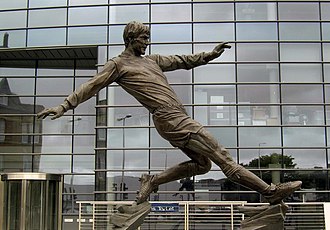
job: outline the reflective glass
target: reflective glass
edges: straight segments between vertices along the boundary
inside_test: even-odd
[[[170,84],[175,83],[191,83],[192,81],[192,71],[190,70],[177,70],[175,71],[165,72],[165,75]]]
[[[1,78],[0,76],[0,85],[3,87],[8,86],[10,91],[10,92],[5,92],[1,91],[1,95],[4,95],[12,93],[17,95],[17,97],[21,99],[19,100],[23,103],[28,103],[26,102],[24,97],[19,97],[20,94],[21,95],[28,95],[32,96],[34,93],[34,83],[35,79],[33,78],[14,78],[10,77],[6,78]]]
[[[282,102],[285,103],[322,103],[323,101],[323,95],[322,86],[318,85],[282,85]]]
[[[9,28],[9,29],[18,28],[24,28],[26,27],[27,13],[26,11],[7,11],[9,12],[3,11],[5,12],[0,12],[0,29],[4,29]]]
[[[255,2],[251,3],[244,3],[238,2],[236,5],[236,14],[237,20],[276,20],[277,16],[277,10],[276,3],[259,3]]]
[[[151,8],[151,22],[184,22],[191,21],[191,8],[190,4],[170,4],[164,5],[160,4],[162,5],[152,5]]]
[[[280,55],[281,61],[321,61],[321,49],[320,44],[306,44],[303,43],[299,44],[280,44]]]
[[[321,19],[324,20],[330,20],[330,3],[321,3]]]
[[[108,124],[111,126],[147,126],[149,123],[149,112],[143,107],[136,107],[122,108],[118,107],[120,108],[108,108]],[[125,119],[125,123],[124,120],[121,120],[122,118],[127,116],[131,114],[131,117]]]
[[[29,27],[51,26],[62,26],[66,24],[67,11],[68,10],[64,8],[62,9],[51,9],[33,10],[29,11],[29,18],[28,23],[29,21]],[[49,38],[50,36],[46,37]]]
[[[199,42],[199,41],[212,42],[230,41],[234,40],[234,24],[230,23],[223,23],[219,24],[217,23],[213,23],[211,24],[194,24],[193,28],[194,32],[194,41]]]
[[[322,40],[330,40],[330,23],[322,23]]]
[[[324,64],[324,81],[326,82],[330,82],[330,64]]]
[[[280,110],[278,106],[239,106],[238,109],[238,125],[244,126],[247,125],[262,126],[275,125],[279,125],[280,123]]]
[[[64,28],[54,28],[52,29],[37,29],[29,30],[28,33],[28,46],[64,46],[66,43],[66,29]],[[47,37],[47,39],[44,38]]]
[[[325,103],[330,103],[330,85],[325,85]]]
[[[231,44],[231,49],[229,50],[227,49],[221,56],[217,58],[210,62],[218,62],[216,61],[223,62],[231,62],[235,61],[235,48],[236,50],[235,44]],[[213,50],[215,46],[215,44],[194,44],[194,53],[203,52],[208,52]]]
[[[67,0],[54,0],[50,1],[40,0],[29,0],[29,6],[32,7],[39,7],[56,6],[66,6],[67,4]]]
[[[0,34],[0,43],[2,46],[3,42],[3,37],[5,33],[8,33],[9,35],[8,45],[10,48],[25,47],[26,43],[26,30],[15,30],[13,31],[1,31]]]
[[[302,149],[304,150],[298,149],[285,149],[283,154],[293,157],[293,161],[296,165],[296,168],[310,168],[308,169],[317,168],[327,168],[326,159],[326,154],[324,150],[316,149]]]
[[[151,166],[150,164],[150,169],[157,170],[164,170],[185,161],[190,160],[182,151],[175,149],[166,149],[162,150],[151,150],[150,160]]]
[[[152,25],[151,28],[151,41],[154,42],[187,42],[191,41],[192,37],[191,36],[191,29],[192,29],[190,24],[175,24],[171,25]]]
[[[319,23],[280,23],[279,27],[280,35],[279,33],[280,39],[280,40],[293,41],[298,41],[302,40],[302,41],[306,40],[307,41],[320,40],[320,27]]]
[[[143,169],[148,169],[149,159],[147,150],[125,150],[123,153],[123,150],[108,150],[107,157],[107,167],[112,170],[118,169],[122,170],[123,162],[124,164],[124,169],[130,170]],[[123,154],[125,154],[125,161],[124,163],[123,161]],[[120,174],[118,171],[118,175],[121,175],[121,171]]]
[[[194,109],[194,119],[203,125],[236,125],[236,110],[235,106],[224,106],[220,105],[222,106],[195,106]],[[226,104],[228,103],[223,103]]]
[[[38,78],[37,81],[36,90],[37,88],[37,94],[46,95],[65,95],[71,93],[73,89],[73,79],[71,78]],[[56,85],[56,87],[53,86]]]
[[[238,99],[240,103],[278,103],[279,101],[279,89],[278,85],[239,85],[238,88]]]
[[[283,130],[283,137],[284,143],[283,141],[284,146],[293,147],[321,147],[325,146],[325,135],[324,131],[325,131],[323,127],[284,127]]]
[[[95,163],[94,155],[74,155],[73,158],[73,172],[80,173],[94,173]]]
[[[278,59],[278,53],[277,44],[267,43],[251,44],[253,43],[248,43],[244,44],[237,44],[237,60],[240,61],[261,61],[265,62],[270,61],[277,61]]]
[[[278,65],[274,64],[238,64],[237,67],[237,80],[240,82],[277,82],[279,81],[278,74]]]
[[[128,6],[123,5],[125,6],[114,6],[110,7],[110,23],[127,23],[131,21],[148,22],[149,20],[149,6],[147,5],[138,5],[132,6],[126,5]]]
[[[250,40],[256,41],[273,40],[277,40],[277,24],[275,23],[237,23],[236,27],[237,39],[238,40],[243,40],[252,41]]]
[[[0,162],[1,160],[0,167],[1,165],[0,171],[9,172],[31,172],[32,170],[32,155],[27,154],[23,155],[18,155],[9,154],[11,155],[3,154],[5,155],[0,155]],[[21,148],[17,146],[11,150],[12,152],[19,153],[19,151],[22,151],[27,150],[27,153],[31,152],[31,150],[32,146],[26,146],[25,148]],[[2,153],[7,153],[4,151],[8,151],[2,146],[1,145],[0,149]]]
[[[22,77],[27,76],[34,77],[35,73],[35,69],[33,68],[17,68],[7,67],[4,67],[0,68],[0,76],[9,77]]]
[[[71,171],[71,156],[69,155],[41,155],[40,160],[39,170],[40,172],[53,173],[70,173]]]
[[[281,64],[281,76],[282,82],[321,82],[322,80],[322,68],[321,64]]]
[[[207,129],[213,136],[218,142],[220,144],[226,147],[237,147],[236,136],[237,138],[237,130],[236,128],[226,127],[208,127]]]
[[[187,86],[173,85],[172,87],[179,99],[183,104],[191,104],[192,102],[192,88],[191,86]]]
[[[324,123],[324,111],[322,106],[283,106],[282,111],[283,115],[283,124],[288,125],[323,125]]]
[[[116,86],[112,86],[108,88],[108,94],[109,98],[113,104],[114,105],[140,105],[140,104],[134,97],[130,95],[120,87]]]
[[[122,53],[125,48],[124,45],[117,45],[115,46],[110,46],[109,49],[109,57],[113,57],[117,56]]]
[[[42,136],[42,146],[41,153],[44,154],[69,154],[71,153],[72,139],[70,135],[48,135],[46,136]],[[43,125],[43,134],[48,134],[52,131],[46,132],[55,126],[45,122]],[[58,122],[54,121],[50,121],[53,123],[58,124]],[[63,134],[66,130],[61,131]],[[65,123],[61,126],[64,127]],[[65,122],[60,122],[63,123]],[[58,144],[61,143],[60,145]]]
[[[95,131],[95,126],[96,122],[95,120],[95,116],[83,116],[77,115],[73,117],[71,117],[73,118],[69,121],[73,123],[74,129],[74,133],[79,134],[93,134]]]
[[[72,0],[68,1],[68,2],[70,6],[79,5],[91,5],[106,4],[108,3],[108,0]]]
[[[77,44],[93,44],[93,45],[101,43],[106,43],[107,31],[107,30],[105,26],[99,26],[95,27],[85,27],[69,28],[68,35],[69,35],[68,40],[68,44],[72,45]]]
[[[193,21],[216,21],[233,20],[234,18],[234,12],[233,8],[235,6],[231,3],[217,3],[207,4],[209,3],[201,4],[195,3],[193,6]]]
[[[197,104],[208,104],[206,105],[213,104],[221,104],[232,103],[236,101],[235,98],[235,87],[231,85],[219,85],[213,86],[207,85],[203,86],[203,85],[199,86],[197,84],[194,88],[194,103]]]
[[[148,147],[149,145],[149,134],[148,129],[144,128],[132,128],[134,129],[128,128],[124,129],[124,135],[123,133],[123,129],[119,128],[117,129],[109,129],[108,132],[108,136],[109,144],[108,142],[109,147],[114,148],[122,148],[123,146],[128,147],[134,148],[143,147]],[[124,141],[123,139],[124,136]]]
[[[16,1],[10,0],[4,0],[0,1],[0,9],[15,9],[26,8],[27,6],[27,0],[14,0]]]
[[[242,147],[258,147],[262,144],[263,147],[280,146],[281,144],[281,132],[280,128],[276,127],[241,127],[238,129],[239,133],[239,146]]]
[[[292,3],[278,3],[279,19],[280,20],[299,20],[306,21],[315,20],[319,20],[319,4],[317,3],[298,3],[300,4]]]
[[[74,135],[73,146],[74,146],[73,151],[74,154],[94,154],[95,138],[95,136],[93,135],[86,135],[80,136],[76,135],[75,137]],[[95,129],[95,124],[93,124],[94,126]]]
[[[265,157],[271,157],[272,154],[281,154],[281,149],[266,149],[262,148],[267,144],[263,143],[259,143],[260,145],[260,149],[258,144],[257,148],[258,147],[257,149],[240,149],[240,153],[239,158],[240,162],[239,163],[250,168],[259,168],[259,156],[261,157],[260,160],[260,168],[270,168],[271,166],[264,161]]]
[[[192,52],[192,46],[189,44],[171,44],[169,45],[163,44],[161,45],[151,45],[150,48],[152,54],[169,55],[173,55],[180,54],[178,55],[185,54],[191,54]]]
[[[110,43],[113,44],[115,43],[124,44],[123,37],[124,26],[110,26],[109,29],[109,35]]]
[[[110,3],[114,4],[119,3],[117,4],[126,3],[140,3],[149,2],[149,0],[110,0]],[[156,0],[151,0],[154,1]]]
[[[206,83],[204,82],[214,83],[231,82],[235,82],[235,67],[234,65],[220,64],[213,65],[209,64],[211,65],[202,66],[198,68],[194,69],[194,80],[197,84],[197,82],[201,82]]]
[[[99,24],[103,24],[107,23],[107,16],[108,8],[106,7],[81,7],[77,8],[69,8],[69,13],[68,24],[71,25],[84,25]],[[88,15],[88,17],[85,16]]]
[[[323,47],[323,61],[325,61],[330,62],[330,44],[324,44]]]

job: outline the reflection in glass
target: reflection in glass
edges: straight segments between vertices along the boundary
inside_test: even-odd
[[[182,151],[175,149],[165,149],[163,150],[151,150],[150,159],[150,169],[155,170],[161,170],[161,171],[169,168],[182,162],[184,162],[190,160]]]
[[[37,94],[46,95],[65,95],[72,92],[73,90],[73,79],[71,78],[58,78],[60,77],[54,78],[41,78],[41,77],[37,79],[37,83],[36,87],[37,91]],[[56,87],[53,86],[57,85],[56,86]]]
[[[39,172],[56,173],[70,173],[71,171],[71,156],[69,155],[41,155],[40,160]]]
[[[192,52],[192,46],[187,44],[171,44],[169,45],[164,44],[160,45],[151,45],[150,48],[152,54],[168,55],[183,54],[191,54]]]
[[[108,2],[108,0],[71,0],[67,3],[70,3],[68,4],[72,6],[75,5],[92,5],[107,4]]]
[[[106,7],[81,7],[77,8],[69,8],[69,13],[68,24],[71,25],[84,25],[99,24],[103,24],[107,23],[107,14],[108,8]],[[88,15],[88,17],[85,16]]]
[[[276,20],[277,16],[277,10],[276,3],[259,3],[255,2],[251,3],[244,3],[238,2],[236,5],[236,14],[237,20]]]
[[[207,82],[211,83],[226,82],[235,82],[235,66],[231,64],[230,65],[224,64],[219,64],[215,65],[207,65],[194,69],[194,79],[196,83],[199,82],[203,82],[203,83]]]
[[[259,43],[253,44],[249,43],[243,44],[237,44],[237,60],[240,61],[261,61],[265,62],[270,61],[277,61],[278,59],[278,53],[277,44],[267,43]]]
[[[58,46],[62,45],[62,46],[66,44],[66,29],[64,28],[54,28],[52,29],[37,29],[29,30],[28,33],[28,46],[53,46],[57,45]],[[44,38],[47,37],[47,39]]]
[[[15,9],[26,8],[27,6],[27,0],[15,0],[17,1],[9,0],[1,0],[0,3],[0,9]]]
[[[170,143],[160,136],[158,132],[157,132],[155,128],[151,128],[150,133],[150,146],[156,148],[162,147],[165,148],[170,148],[173,146]]]
[[[330,103],[330,85],[325,85],[325,103]]]
[[[191,25],[189,24],[173,24],[169,25],[152,25],[151,28],[151,41],[154,42],[190,42],[192,38],[191,37]]]
[[[11,11],[5,12],[7,11],[1,12],[0,13],[0,29],[4,29],[9,28],[7,29],[20,28],[25,28],[26,26],[26,17],[27,13],[26,10],[24,11]]]
[[[283,82],[321,82],[322,76],[322,68],[321,64],[281,64],[281,77]]]
[[[280,110],[278,106],[239,106],[238,109],[238,125],[253,125],[255,126],[260,125],[258,126],[279,125],[280,123],[280,114],[279,112]]]
[[[281,61],[321,61],[321,49],[320,44],[303,44],[305,43],[297,44],[282,44],[284,43],[280,44],[280,55]]]
[[[110,43],[113,44],[117,43],[120,44],[124,44],[123,38],[122,34],[124,29],[124,26],[109,26],[109,35]]]
[[[235,48],[236,50],[235,44],[231,44],[231,49],[225,52],[218,58],[217,58],[210,62],[212,63],[213,62],[234,62],[235,60]],[[215,45],[216,44],[194,44],[194,53],[204,52],[211,51],[214,49]]]
[[[279,20],[294,20],[299,21],[297,20],[306,21],[315,20],[319,20],[319,4],[317,3],[298,3],[300,4],[292,3],[280,3],[278,4],[279,16]]]
[[[95,166],[94,155],[74,155],[73,158],[73,172],[82,173],[93,173],[94,171]]]
[[[238,40],[251,40],[258,41],[277,40],[277,24],[275,23],[237,23],[236,27],[237,39]]]
[[[194,100],[195,104],[222,104],[235,103],[235,87],[231,85],[222,85],[210,86],[206,86],[200,85],[202,86],[198,86],[194,87]]]
[[[98,26],[94,27],[85,27],[69,28],[68,34],[69,36],[68,40],[68,44],[72,45],[77,44],[93,44],[93,45],[102,43],[106,43],[106,41],[107,31],[105,26]]]
[[[235,40],[234,39],[234,24],[230,23],[223,23],[219,24],[219,23],[206,24],[202,23],[204,24],[195,24],[193,28],[194,30],[194,41],[212,42],[229,41]]]
[[[38,0],[29,0],[29,7],[39,7],[56,6],[66,6],[67,1],[65,0],[54,0],[50,1]]]
[[[323,125],[324,123],[324,111],[322,106],[283,106],[282,110],[283,114],[283,123],[287,125]]]
[[[199,4],[195,3],[193,6],[193,21],[216,21],[233,20],[234,17],[233,12],[233,6],[235,6],[231,3],[218,3],[206,4],[208,3],[203,4]]]
[[[207,129],[213,136],[218,142],[220,144],[226,147],[237,147],[236,136],[237,138],[237,130],[236,128],[226,127],[208,127]],[[232,151],[230,151],[231,153],[231,155],[233,155]]]
[[[237,80],[240,82],[278,82],[278,65],[274,64],[238,64],[237,67]]]
[[[320,27],[319,23],[280,23],[279,27],[280,33],[280,39],[283,40],[293,41],[308,40],[308,41],[313,40],[320,40]]]
[[[191,21],[191,14],[190,10],[191,8],[190,4],[170,4],[166,5],[160,4],[162,5],[152,5],[151,8],[151,21],[154,22],[174,22],[172,21],[179,22],[184,22]]]
[[[278,103],[279,101],[279,89],[278,85],[238,85],[238,98],[240,103]]]
[[[322,103],[323,101],[323,95],[322,86],[320,85],[282,85],[282,95],[281,93],[283,103]]]
[[[325,150],[319,149],[285,149],[283,154],[291,156],[294,158],[294,163],[296,164],[296,168],[312,169],[315,168],[327,168],[326,161],[326,154]]]
[[[25,47],[26,43],[26,30],[15,30],[11,31],[2,31],[0,32],[0,36],[1,46],[3,42],[3,37],[5,33],[8,33],[10,38],[10,41],[9,46],[12,48],[21,47]]]
[[[321,3],[321,19],[324,20],[330,20],[330,3]]]
[[[239,130],[239,146],[244,147],[259,147],[260,142],[261,143],[267,143],[263,145],[264,147],[269,146],[281,146],[281,135],[280,128],[278,127],[240,127]]]
[[[283,134],[284,144],[285,146],[296,147],[323,147],[325,144],[325,137],[324,128],[318,127],[284,127],[283,130]]]
[[[67,9],[63,8],[64,9],[53,9],[31,10],[29,13],[29,17],[28,24],[29,22],[29,27],[53,26],[64,26],[66,23],[66,19]]]
[[[226,106],[220,105],[222,106],[195,106],[194,113],[194,119],[203,125],[236,125],[236,107],[234,106]]]
[[[95,138],[95,136],[93,135],[86,135],[82,136],[74,136],[73,145],[74,146],[73,151],[74,154],[94,154]]]
[[[330,62],[330,45],[328,44],[324,44],[323,47],[323,61],[327,61]]]
[[[149,20],[149,6],[147,5],[136,5],[132,6],[128,5],[123,5],[121,6],[111,6],[110,9],[110,22],[111,24],[118,23],[127,23],[131,21],[138,21],[142,23],[150,21]]]

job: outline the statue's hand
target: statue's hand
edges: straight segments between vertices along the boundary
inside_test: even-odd
[[[63,107],[59,105],[59,106],[46,109],[45,109],[37,114],[37,118],[40,119],[40,118],[43,119],[50,115],[52,115],[51,121],[52,120],[56,119],[62,116],[65,112],[64,108]]]
[[[217,53],[219,56],[226,50],[224,49],[230,49],[231,47],[232,46],[227,43],[229,42],[223,42],[219,44],[213,49],[213,52]]]

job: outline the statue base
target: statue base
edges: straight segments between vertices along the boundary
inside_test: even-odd
[[[284,229],[284,225],[285,215],[288,208],[286,204],[282,202],[281,204],[266,206],[249,207],[243,206],[239,207],[239,211],[248,216],[241,223],[241,230],[280,230]]]
[[[110,221],[113,226],[113,230],[135,230],[140,226],[142,225],[145,218],[150,212],[151,208],[151,205],[147,201],[143,203],[138,205],[132,204],[134,205],[124,205],[120,206],[117,208],[118,212],[114,214],[110,217]]]

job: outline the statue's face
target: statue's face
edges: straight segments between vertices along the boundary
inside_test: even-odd
[[[132,41],[130,45],[131,45],[133,49],[136,56],[144,55],[147,47],[149,44],[149,34],[147,33],[141,33],[137,38]]]

